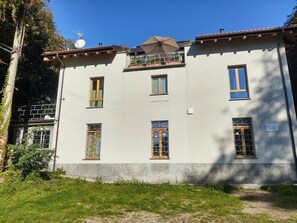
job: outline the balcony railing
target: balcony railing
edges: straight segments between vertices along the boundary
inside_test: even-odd
[[[176,52],[175,52],[167,54],[162,54],[142,55],[136,55],[130,56],[130,62],[128,66],[128,68],[139,68],[144,67],[159,66],[166,65],[179,64],[184,63],[184,51],[178,51]]]
[[[53,120],[55,117],[55,112],[56,104],[39,104],[37,105],[27,105],[23,106],[13,109],[12,116],[12,121],[22,122],[31,121],[49,120]]]

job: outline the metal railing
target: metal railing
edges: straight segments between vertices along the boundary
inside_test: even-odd
[[[56,104],[38,104],[36,105],[26,105],[16,108],[13,109],[12,116],[12,120],[15,121],[25,121],[44,120],[55,119],[55,114]]]
[[[167,54],[157,54],[145,55],[147,54],[141,55],[136,55],[130,56],[130,62],[128,66],[128,68],[138,67],[155,66],[168,65],[173,64],[177,64],[184,63],[184,51],[178,51],[176,52],[175,52]]]

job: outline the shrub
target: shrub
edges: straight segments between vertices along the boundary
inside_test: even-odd
[[[20,144],[18,145],[8,145],[8,155],[10,168],[12,168],[20,171],[20,180],[24,180],[28,175],[34,172],[38,173],[40,177],[45,178],[49,176],[41,170],[48,169],[48,165],[51,160],[53,154],[53,150],[45,149],[43,149],[41,145],[35,144],[30,145],[26,144]]]

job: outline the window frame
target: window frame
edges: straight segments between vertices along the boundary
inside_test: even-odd
[[[253,125],[253,121],[252,117],[234,117],[236,118],[232,118],[232,128],[233,142],[235,151],[235,155],[236,159],[253,159],[257,158],[256,155],[256,151],[254,134]],[[245,138],[241,136],[242,146],[243,147],[242,149],[243,155],[237,155],[236,145],[236,141],[234,131],[236,129],[240,129],[241,133],[242,136],[244,135],[244,129],[250,129],[251,133],[252,142],[253,154],[254,155],[247,155],[246,152],[246,147]],[[237,119],[250,119],[250,126],[234,126],[234,120],[236,120]]]
[[[230,100],[245,100],[250,99],[249,85],[248,80],[247,65],[245,64],[240,64],[238,65],[231,65],[227,66],[228,71],[229,87],[229,94]],[[240,80],[238,70],[238,68],[244,68],[244,75],[246,86],[246,88],[245,89],[241,89],[240,86]],[[230,73],[230,69],[234,69],[235,75],[235,81],[236,89],[234,90],[231,89],[231,82]],[[247,97],[237,98],[233,98],[231,97],[231,93],[242,93],[240,92],[245,92],[247,93]]]
[[[151,94],[149,94],[153,96],[156,95],[168,95],[168,75],[166,74],[161,74],[159,75],[151,75]],[[166,91],[165,93],[161,93],[162,88],[161,87],[161,79],[162,77],[166,77]],[[154,78],[157,78],[158,80],[158,92],[156,93],[154,93]]]
[[[101,155],[101,151],[102,135],[102,123],[91,123],[87,124],[87,131],[86,142],[85,155],[85,159],[83,160],[100,160]],[[89,156],[89,137],[91,132],[94,132],[94,138],[92,150],[92,156]],[[96,138],[97,134],[95,133],[99,133],[100,137],[100,142],[99,153],[97,157],[96,155]],[[100,130],[94,131],[89,130],[89,126],[91,126],[92,125],[100,125]]]
[[[33,131],[33,132],[32,144],[37,144],[41,145],[43,149],[49,149],[51,140],[51,130],[49,129],[37,129]],[[35,142],[36,135],[34,134],[39,133],[40,133],[38,141],[40,142],[36,143],[35,143],[36,141]],[[47,134],[45,133],[48,133],[48,137],[47,139],[45,138]],[[47,140],[49,141],[45,143],[46,140]],[[48,145],[47,147],[44,145]]]
[[[92,77],[91,79],[90,77],[90,82],[89,99],[89,107],[92,108],[99,108],[103,107],[104,95],[104,77]],[[92,98],[93,84],[94,81],[96,81],[96,97],[94,98]],[[102,101],[102,105],[100,106],[92,106],[92,102],[99,102]],[[102,89],[102,99],[99,95],[101,83],[103,80]]]
[[[169,152],[169,121],[167,120],[158,120],[156,121],[151,121],[151,159],[170,159]],[[154,133],[157,129],[159,136],[159,156],[154,155]],[[163,150],[162,152],[163,147],[162,144],[163,140],[163,136],[162,133],[163,130],[167,131],[167,136],[168,140],[167,141],[168,153],[167,155],[163,155]],[[167,122],[167,128],[153,128],[153,123],[156,122]]]

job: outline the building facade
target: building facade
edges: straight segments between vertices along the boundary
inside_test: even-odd
[[[56,121],[53,138],[56,155],[54,168],[63,168],[68,175],[90,178],[100,177],[105,181],[110,182],[120,179],[130,180],[134,179],[152,182],[233,183],[255,183],[260,184],[296,181],[296,118],[286,57],[284,36],[296,34],[296,27],[286,28],[275,28],[196,36],[195,42],[179,42],[180,50],[162,57],[158,55],[145,55],[138,47],[127,52],[123,47],[107,46],[58,52],[47,52],[43,54],[46,61],[52,61],[61,65],[56,114]]]

